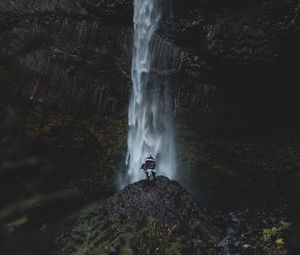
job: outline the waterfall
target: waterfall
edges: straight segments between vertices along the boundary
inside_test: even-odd
[[[169,84],[166,75],[154,71],[153,64],[153,39],[156,31],[163,17],[169,10],[166,4],[167,0],[134,0],[134,39],[132,69],[131,73],[133,86],[129,105],[128,124],[128,149],[126,163],[128,167],[127,180],[125,183],[131,183],[144,178],[144,173],[140,168],[145,158],[148,151],[155,157],[157,164],[157,174],[166,176],[173,179],[176,178],[176,169],[175,150],[173,126]]]

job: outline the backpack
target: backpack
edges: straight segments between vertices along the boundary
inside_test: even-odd
[[[145,166],[147,170],[148,169],[154,170],[156,167],[156,162],[153,160],[146,160]]]

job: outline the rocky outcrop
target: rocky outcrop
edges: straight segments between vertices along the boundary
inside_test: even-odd
[[[141,226],[147,226],[149,218],[158,227],[152,226],[152,238],[151,242],[155,242],[155,231],[163,231],[164,226],[170,229],[172,228],[185,229],[194,223],[201,222],[201,228],[207,238],[213,239],[213,233],[217,231],[211,225],[209,229],[209,222],[202,211],[199,206],[180,184],[165,177],[160,176],[149,182],[145,180],[129,185],[103,203],[96,209],[79,219],[71,228],[60,235],[57,240],[57,254],[75,254],[87,248],[86,252],[106,254],[121,254],[122,248],[118,247],[112,248],[116,245],[122,247],[124,244],[122,235],[127,235],[126,239],[131,238],[127,231],[139,221]],[[85,247],[88,242],[90,247]],[[160,237],[161,240],[168,237]],[[137,241],[138,237],[132,239]],[[139,254],[140,251],[132,254]],[[138,234],[134,231],[133,234]],[[120,239],[121,244],[118,243]]]
[[[76,254],[84,252],[88,254],[96,253],[115,255],[121,255],[124,250],[129,251],[133,254],[144,254],[144,249],[151,254],[173,254],[217,254],[221,255],[234,254],[269,254],[279,251],[285,252],[284,241],[290,224],[285,221],[286,208],[279,208],[271,212],[263,210],[251,209],[236,210],[231,212],[211,211],[203,210],[180,184],[160,175],[157,179],[149,182],[144,180],[129,185],[104,202],[96,209],[79,218],[77,222],[66,231],[59,235],[57,241],[57,254]],[[274,230],[276,235],[267,233]],[[277,240],[277,245],[273,239]]]
[[[176,181],[171,181],[166,177],[160,176],[150,182],[143,180],[127,186],[106,203],[105,207],[107,214],[112,217],[120,219],[123,221],[135,222],[143,215],[150,216],[162,223],[177,224],[188,224],[204,218],[204,216],[199,206],[193,199],[189,193]]]

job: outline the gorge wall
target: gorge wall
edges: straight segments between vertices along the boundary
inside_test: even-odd
[[[10,61],[12,70],[16,72],[18,79],[18,90],[24,95],[35,100],[53,102],[65,108],[95,112],[99,114],[126,114],[131,83],[130,72],[132,37],[132,1],[121,0],[109,1],[52,1],[48,0],[34,1],[5,1],[1,1],[0,40],[0,53],[1,61]],[[291,52],[295,53],[299,32],[299,2],[294,0],[284,1],[259,1],[244,3],[232,1],[226,4],[216,1],[188,1],[184,4],[174,0],[174,14],[172,19],[166,22],[153,44],[156,54],[156,75],[163,71],[170,74],[174,98],[174,108],[178,116],[191,119],[196,117],[206,124],[210,118],[215,119],[217,114],[223,114],[228,104],[228,93],[233,92],[227,88],[245,81],[238,87],[247,87],[247,77],[240,79],[231,76],[244,72],[245,76],[251,77],[263,74],[254,65],[265,66],[273,65],[272,70],[280,65],[281,59]]]
[[[133,36],[132,22],[133,12],[132,0],[0,0],[0,183],[1,201],[5,214],[0,214],[0,222],[10,227],[4,231],[0,225],[0,235],[7,250],[16,249],[15,254],[26,254],[33,249],[38,250],[34,254],[42,254],[50,244],[49,231],[56,232],[46,227],[54,224],[60,230],[60,222],[68,220],[76,212],[80,214],[83,207],[94,201],[112,194],[115,188],[114,173],[124,167],[126,146],[128,101],[132,85],[130,76]],[[298,193],[292,189],[299,174],[300,158],[299,114],[300,104],[297,91],[299,76],[299,13],[300,7],[299,0],[257,0],[253,1],[189,0],[173,0],[173,17],[165,20],[152,43],[155,60],[151,79],[164,82],[166,74],[171,85],[178,157],[179,180],[198,200],[207,195],[205,201],[214,202],[218,205],[254,207],[272,201],[274,205],[292,203],[291,215],[298,221]],[[298,245],[298,234],[293,244]],[[23,200],[29,203],[14,204]]]
[[[66,108],[86,110],[102,114],[126,114],[131,83],[130,74],[132,35],[132,1],[51,1],[47,0],[35,1],[1,1],[0,42],[0,59],[9,59],[13,70],[17,73],[19,82],[18,89],[21,93],[35,100],[53,102]],[[156,54],[157,76],[161,71],[170,73],[174,97],[174,108],[178,116],[200,118],[205,123],[207,118],[214,118],[217,111],[224,111],[224,85],[233,85],[242,81],[235,81],[227,76],[238,74],[240,69],[248,71],[244,66],[274,64],[297,42],[293,42],[299,33],[299,2],[294,0],[286,1],[256,1],[242,4],[232,0],[226,5],[216,1],[190,1],[183,5],[178,1],[174,1],[174,18],[166,24],[153,44]],[[255,69],[249,76],[259,75]]]
[[[198,174],[200,169],[204,170],[208,166],[208,173],[224,169],[224,165],[248,176],[252,168],[258,170],[264,167],[263,157],[256,162],[258,150],[263,152],[270,161],[266,168],[273,174],[275,167],[279,172],[285,170],[271,160],[284,150],[283,157],[294,163],[288,168],[295,172],[298,160],[295,156],[297,149],[289,147],[298,143],[297,129],[298,125],[297,110],[300,106],[296,93],[299,61],[299,15],[300,5],[298,0],[278,1],[261,0],[241,2],[233,0],[225,2],[219,1],[203,1],[188,0],[184,2],[173,0],[173,16],[169,19],[165,19],[152,43],[154,55],[154,68],[150,78],[163,84],[167,73],[171,87],[173,112],[175,116],[175,131],[181,134],[177,139],[179,166],[185,169],[180,178],[194,179],[187,173],[191,168]],[[44,102],[68,112],[94,113],[102,118],[113,117],[127,118],[128,101],[132,85],[130,76],[133,36],[132,22],[133,12],[132,0],[71,1],[31,0],[13,2],[5,0],[0,2],[0,62],[14,74],[18,93],[35,102]],[[224,154],[224,146],[229,146],[229,161],[215,156]],[[242,157],[244,170],[240,172],[241,164],[236,161],[236,157]],[[249,158],[258,165],[249,165]],[[208,139],[215,139],[211,144],[207,144]],[[196,184],[201,180],[194,178]]]
[[[223,138],[229,135],[245,138],[250,142],[260,136],[274,143],[274,136],[286,142],[297,141],[291,133],[297,132],[299,101],[296,94],[299,60],[299,15],[300,5],[298,0],[279,1],[262,0],[242,2],[233,0],[224,3],[218,0],[210,1],[187,0],[183,3],[178,0],[172,0],[173,14],[170,19],[165,19],[152,44],[154,55],[154,68],[150,78],[163,84],[167,73],[171,88],[173,112],[175,116],[175,130],[180,132],[183,136],[178,137],[179,154],[196,154],[203,149],[206,133],[213,138],[217,136]],[[126,118],[132,84],[130,75],[133,37],[132,21],[133,13],[133,2],[128,0],[74,1],[29,0],[12,2],[5,0],[0,2],[0,61],[15,74],[18,93],[36,102],[45,102],[49,105],[54,105],[70,112],[94,113],[102,117],[120,116]],[[183,162],[195,161],[191,155],[181,155]],[[189,168],[198,168],[191,162]]]

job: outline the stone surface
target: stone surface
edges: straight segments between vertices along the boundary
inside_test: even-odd
[[[245,65],[264,62],[267,63],[275,62],[278,58],[286,49],[285,42],[288,42],[288,38],[299,33],[300,26],[299,21],[299,10],[300,6],[299,1],[295,0],[281,1],[243,1],[243,2],[232,0],[225,3],[221,1],[190,1],[182,3],[175,1],[175,9],[178,14],[171,26],[176,35],[175,39],[177,43],[193,49],[198,52],[203,52],[209,57],[213,57],[223,61],[229,61],[238,65]]]
[[[201,211],[199,206],[193,199],[189,193],[176,181],[170,181],[167,177],[159,176],[156,179],[149,182],[146,179],[133,184],[128,185],[124,189],[120,191],[104,206],[111,217],[115,217],[125,221],[136,222],[138,218],[145,214],[154,218],[163,223],[186,224],[194,222],[201,219],[204,215]]]
[[[15,184],[16,189],[3,199],[12,203],[26,198],[33,206],[22,203],[5,219],[4,237],[9,241],[7,250],[16,249],[15,254],[41,253],[34,245],[49,252],[55,224],[69,217],[60,205],[64,204],[68,213],[72,210],[65,201],[70,199],[76,210],[80,210],[86,201],[97,198],[103,184],[111,186],[111,170],[102,164],[104,154],[108,165],[119,169],[123,167],[121,154],[125,149],[121,146],[116,150],[102,132],[111,133],[115,142],[126,130],[126,121],[121,126],[111,122],[113,128],[119,127],[118,135],[108,132],[94,120],[80,122],[75,133],[71,130],[65,117],[52,116],[53,109],[67,110],[74,122],[78,122],[77,111],[85,113],[95,113],[106,123],[106,116],[126,116],[131,84],[130,74],[132,42],[132,0],[38,0],[1,0],[0,5],[0,65],[12,72],[13,82],[9,82],[9,87],[1,91],[0,109],[2,154],[5,160],[6,150],[10,161],[15,161],[7,147],[13,148],[18,157],[24,157],[16,142],[19,130],[27,134],[24,151],[28,152],[28,147],[48,155],[59,155],[65,164],[58,164],[53,173],[47,168],[41,168],[33,153],[33,160],[5,166],[20,169],[20,178],[14,178],[15,173],[10,168],[2,173],[1,179],[5,184],[0,187],[3,194]],[[247,195],[256,201],[268,202],[264,195],[271,195],[273,200],[279,200],[278,192],[285,198],[293,191],[289,179],[296,179],[295,173],[299,167],[299,133],[296,125],[299,106],[297,87],[299,60],[299,1],[293,0],[282,1],[259,0],[253,1],[185,0],[174,0],[174,10],[172,19],[166,21],[153,42],[155,48],[153,80],[162,84],[171,83],[174,113],[182,122],[178,122],[178,152],[186,187],[190,187],[191,180],[199,193],[203,194],[203,177],[206,173],[210,192],[228,205],[241,199],[249,206]],[[99,228],[93,226],[107,219],[109,213],[123,220],[134,219],[146,209],[159,219],[183,222],[190,213],[192,220],[204,216],[189,196],[175,183],[168,183],[167,193],[156,184],[164,185],[165,179],[161,179],[147,187],[144,182],[125,188],[126,192],[113,197],[114,205],[108,201],[103,211],[95,211],[93,215],[83,219],[70,231],[73,237],[89,241],[90,227],[97,233]],[[245,215],[240,228],[252,233],[244,241],[251,240],[253,245],[264,227],[280,227],[280,223],[263,223],[268,216],[263,213],[252,212]],[[180,206],[183,216],[174,208],[177,204],[171,195],[173,187],[181,200],[191,201]],[[8,126],[4,116],[11,115],[14,124],[14,111],[21,120],[20,127]],[[60,200],[60,189],[69,184],[75,188]],[[49,185],[54,195],[58,192],[59,196],[50,199],[46,196],[39,197],[39,192],[48,191]],[[241,248],[240,233],[233,223],[235,245]],[[26,101],[28,108],[18,103],[20,94],[40,104]],[[253,229],[254,224],[248,220],[248,214],[260,221],[259,227]],[[33,104],[41,108],[50,106],[49,112],[31,110]],[[28,165],[33,174],[23,174],[22,164]],[[202,126],[207,127],[213,140],[208,140]],[[90,178],[78,177],[78,183],[70,183],[77,174]],[[18,94],[12,93],[9,99],[5,98],[7,91],[13,92],[17,88]],[[229,218],[221,216],[220,224],[225,225]],[[67,161],[62,152],[72,152]],[[9,139],[3,139],[3,130],[8,133]],[[162,205],[156,203],[158,196],[163,200]],[[118,151],[117,158],[113,157],[111,151]],[[296,247],[298,235],[294,234],[294,241]],[[92,146],[105,148],[99,151]],[[226,237],[220,246],[229,241]],[[70,142],[76,147],[65,146]],[[85,154],[94,160],[86,160]],[[102,228],[107,230],[108,221]],[[195,122],[193,126],[189,125],[189,121]],[[84,160],[85,165],[77,164]],[[295,192],[295,201],[299,200]]]
[[[127,107],[131,84],[130,72],[132,44],[132,1],[127,0],[77,1],[58,1],[42,0],[10,1],[6,0],[0,2],[0,59],[6,63],[10,63],[18,78],[18,91],[27,97],[37,101],[53,103],[67,109],[93,112],[103,115],[127,115]],[[199,120],[203,126],[212,126],[227,111],[233,112],[229,102],[233,100],[230,85],[239,84],[244,80],[225,80],[224,74],[230,76],[240,73],[239,69],[250,65],[273,64],[281,61],[287,50],[295,51],[299,32],[299,2],[295,0],[283,1],[271,1],[267,0],[243,3],[234,0],[225,4],[218,1],[179,1],[173,0],[174,14],[170,20],[166,20],[153,44],[155,54],[153,80],[162,84],[169,82],[172,86],[174,113],[182,119]],[[250,77],[259,75],[257,69],[246,75]],[[286,64],[281,63],[279,69],[285,68]],[[168,81],[164,80],[167,73]],[[245,81],[244,87],[249,87]]]
[[[156,238],[155,233],[160,227],[175,228],[181,233],[196,223],[201,223],[201,233],[205,236],[205,240],[213,240],[214,236],[218,230],[211,224],[198,205],[191,196],[178,182],[169,180],[167,177],[159,176],[154,180],[150,181],[144,180],[129,185],[101,204],[98,208],[93,210],[79,218],[77,222],[57,237],[57,254],[75,254],[83,251],[92,253],[115,254],[122,254],[121,249],[113,246],[124,246],[123,235],[129,239],[137,240],[139,234],[143,233],[143,227],[147,226],[149,219],[153,222],[151,226],[147,231],[154,231],[148,234],[155,235],[151,238]],[[127,233],[133,226],[132,234]],[[137,234],[136,238],[129,236]],[[138,231],[134,230],[137,225]]]
[[[228,212],[203,210],[184,189],[180,184],[165,177],[160,176],[155,180],[150,182],[143,180],[127,186],[103,203],[99,207],[80,217],[77,222],[57,237],[57,254],[77,254],[81,252],[108,254],[123,254],[124,250],[130,251],[134,254],[140,254],[141,242],[150,250],[152,245],[163,245],[155,242],[158,234],[159,240],[166,240],[168,246],[173,248],[164,253],[164,246],[156,246],[162,254],[217,254],[221,255],[234,254],[268,254],[280,252],[285,255],[285,246],[279,247],[273,242],[279,239],[286,240],[289,223],[285,221],[286,208],[280,208],[270,211],[266,210],[248,209],[233,210]],[[170,229],[176,229],[171,236],[163,237],[159,234],[166,227]],[[148,244],[146,238],[153,238]],[[150,225],[148,217],[152,218]]]

